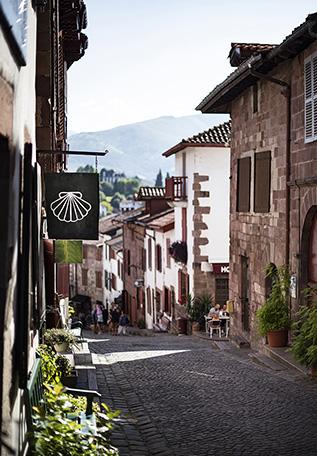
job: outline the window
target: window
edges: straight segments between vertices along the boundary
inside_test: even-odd
[[[148,239],[148,266],[151,271],[152,268],[152,243],[151,239]]]
[[[87,258],[88,256],[88,246],[89,245],[85,244],[83,246],[83,258]]]
[[[117,286],[116,282],[116,278],[115,274],[112,273],[111,278],[111,288],[114,290],[116,290]]]
[[[121,278],[121,265],[119,260],[117,260],[117,265],[118,277]]]
[[[171,257],[169,252],[170,244],[171,246],[170,240],[168,237],[166,240],[166,265],[169,269],[171,266]]]
[[[102,288],[102,275],[101,271],[95,271],[95,275],[96,285],[97,288]]]
[[[258,85],[257,83],[252,86],[252,103],[253,113],[257,113],[258,111]]]
[[[262,213],[270,211],[270,201],[271,179],[271,155],[270,151],[265,151],[267,152],[255,153],[254,174],[254,212],[262,212]]]
[[[115,259],[115,250],[114,252],[113,248],[109,247],[110,259]]]
[[[97,249],[96,260],[98,261],[102,261],[102,252],[103,248],[102,246],[98,246]]]
[[[142,269],[143,273],[146,269],[146,250],[143,248],[142,247],[140,251],[141,257],[141,261]]]
[[[105,288],[109,289],[108,288],[108,279],[109,279],[108,275],[108,271],[106,269],[104,272],[104,284]]]
[[[147,287],[147,312],[151,315],[152,315],[152,311],[151,296],[151,291],[150,287]]]
[[[156,269],[160,272],[162,272],[162,250],[160,245],[156,245]]]
[[[83,286],[87,286],[88,280],[88,271],[87,269],[83,269],[82,267],[82,284]]]
[[[317,139],[317,53],[316,53],[306,59],[305,60],[304,64],[305,98],[305,142],[309,142],[313,141]]]
[[[309,270],[309,282],[312,283],[316,284],[317,282],[317,214],[315,214],[312,224],[310,235],[310,249]]]
[[[127,250],[127,272],[130,277],[131,271],[131,266],[130,268],[131,261],[130,254],[130,250]]]
[[[182,241],[186,242],[187,240],[187,210],[186,208],[182,208]]]
[[[245,157],[247,158],[238,159],[238,165],[237,188],[237,212],[248,212],[250,209],[250,188],[251,166],[251,157]]]
[[[179,270],[178,273],[178,302],[181,304],[185,305],[187,300],[187,297],[189,289],[189,278],[188,274],[186,274]]]

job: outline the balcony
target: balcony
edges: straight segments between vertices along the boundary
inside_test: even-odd
[[[187,177],[183,176],[184,177],[175,177],[167,178],[165,181],[165,198],[171,201],[186,201],[187,199]]]

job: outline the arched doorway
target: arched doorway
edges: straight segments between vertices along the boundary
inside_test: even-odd
[[[308,286],[317,286],[317,205],[313,205],[309,210],[306,216],[302,234],[301,251],[301,274],[300,281],[302,290]]]

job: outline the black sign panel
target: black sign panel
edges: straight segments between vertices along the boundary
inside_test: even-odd
[[[45,175],[45,185],[46,207],[48,227],[48,234],[50,239],[85,239],[94,240],[98,239],[99,205],[99,175],[96,173],[50,173]]]

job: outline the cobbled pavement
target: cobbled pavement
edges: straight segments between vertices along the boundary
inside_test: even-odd
[[[317,456],[317,386],[315,382],[285,368],[271,369],[264,365],[258,365],[251,361],[247,350],[234,348],[229,342],[223,345],[228,349],[218,349],[213,342],[195,337],[160,334],[152,337],[136,336],[122,336],[112,337],[107,334],[96,336],[89,334],[90,346],[96,366],[98,387],[104,401],[113,408],[122,410],[122,415],[112,435],[113,444],[119,448],[120,456],[243,456]]]

